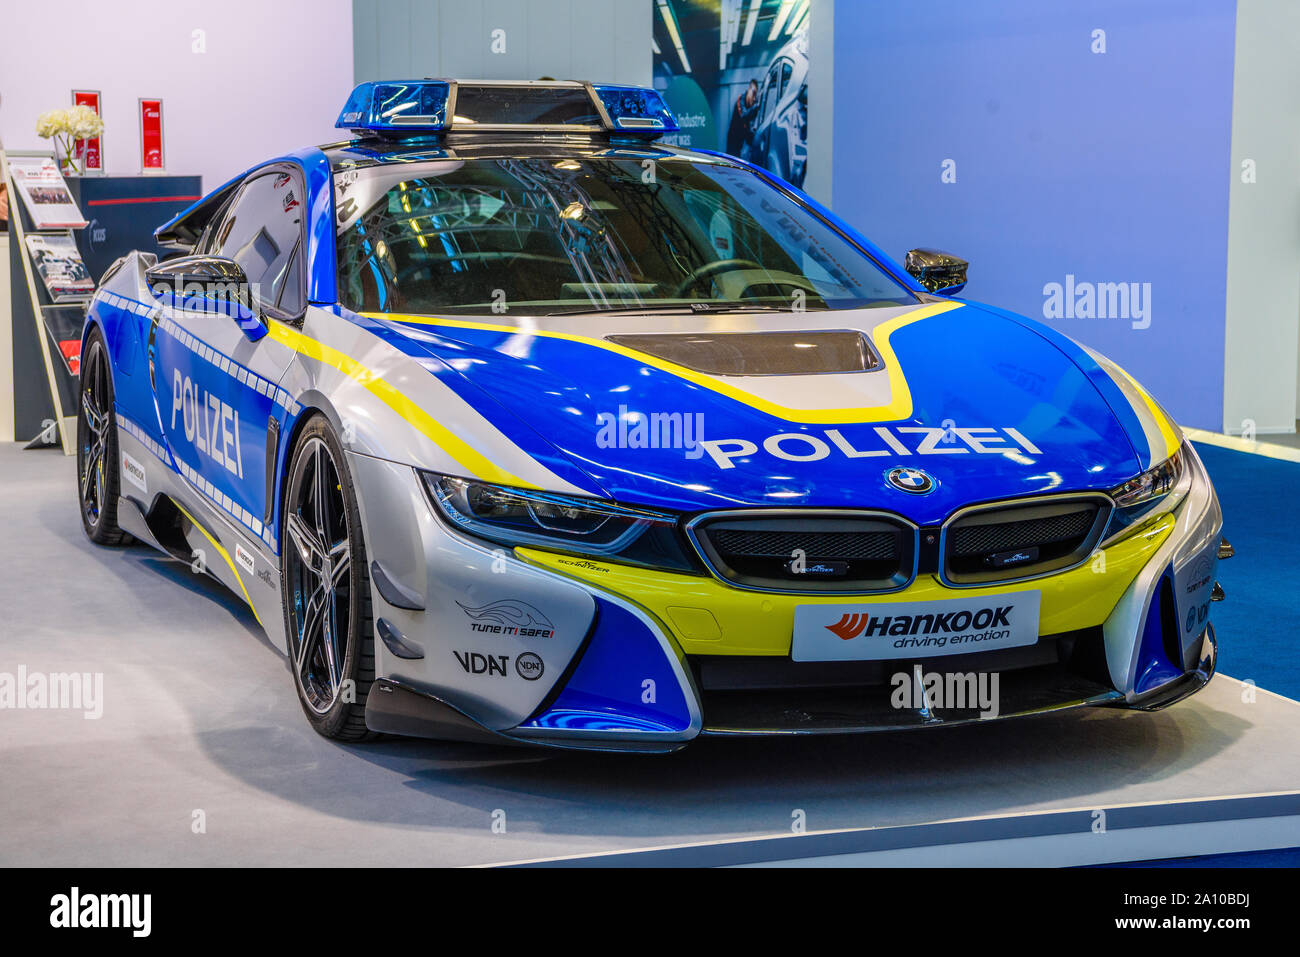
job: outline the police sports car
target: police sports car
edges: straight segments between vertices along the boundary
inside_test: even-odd
[[[359,85],[337,121],[354,139],[273,159],[222,186],[157,231],[179,256],[132,253],[111,266],[91,304],[85,329],[78,442],[79,506],[88,537],[105,546],[137,539],[209,573],[244,599],[287,658],[304,714],[322,735],[355,740],[377,732],[598,749],[671,751],[701,734],[828,733],[925,726],[1083,706],[1159,709],[1201,688],[1215,671],[1215,636],[1207,618],[1221,546],[1219,504],[1196,453],[1153,399],[1116,365],[1046,327],[997,309],[956,300],[966,266],[948,255],[916,249],[903,270],[832,213],[779,179],[734,158],[659,144],[677,124],[655,91],[574,83],[395,81]],[[994,676],[997,700],[948,694]]]

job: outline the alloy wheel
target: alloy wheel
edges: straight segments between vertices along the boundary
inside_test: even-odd
[[[106,470],[110,464],[106,462],[109,419],[109,392],[106,356],[101,342],[93,341],[80,371],[81,397],[78,414],[79,418],[78,470],[81,506],[89,526],[95,526],[105,505],[105,497],[108,485]]]
[[[351,570],[352,558],[347,514],[341,490],[338,466],[325,442],[315,436],[307,441],[298,457],[286,503],[285,572],[288,577],[290,604],[289,610],[291,655],[296,678],[308,707],[323,715],[334,706],[342,689],[352,618]]]

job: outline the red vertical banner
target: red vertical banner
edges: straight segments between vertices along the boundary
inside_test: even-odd
[[[74,148],[75,155],[80,161],[82,170],[86,175],[104,174],[103,144],[102,135],[91,139],[75,141]],[[102,97],[100,91],[72,90],[73,105],[83,105],[92,109],[102,118]]]
[[[164,172],[165,162],[163,128],[162,99],[140,98],[139,102],[140,116],[141,154],[141,172],[146,173]]]

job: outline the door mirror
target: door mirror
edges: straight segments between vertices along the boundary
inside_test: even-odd
[[[157,263],[146,270],[146,282],[155,298],[181,311],[222,313],[231,317],[252,342],[266,336],[267,328],[243,269],[234,259],[205,255],[192,255]]]
[[[907,272],[912,276],[929,292],[955,295],[966,286],[968,262],[951,254],[938,250],[926,248],[917,248],[907,253],[904,265]]]

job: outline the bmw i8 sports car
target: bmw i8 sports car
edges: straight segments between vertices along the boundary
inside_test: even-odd
[[[733,157],[660,145],[677,124],[655,91],[574,83],[395,81],[360,85],[337,122],[352,138],[273,159],[220,187],[156,232],[177,255],[128,254],[108,270],[87,314],[79,421],[79,508],[88,537],[106,546],[137,539],[209,573],[242,597],[286,657],[306,717],[322,735],[355,740],[376,732],[599,749],[671,751],[700,735],[835,733],[937,725],[1085,706],[1156,710],[1200,689],[1215,671],[1215,635],[1207,619],[1222,542],[1220,506],[1194,449],[1143,387],[1106,359],[1041,324],[959,298],[966,266],[947,254],[914,250],[903,269],[835,215],[781,180]]]

